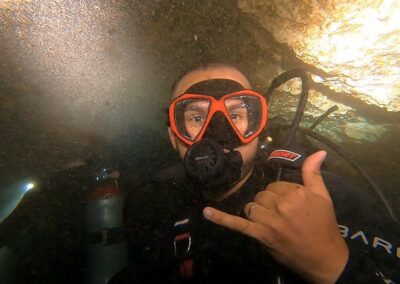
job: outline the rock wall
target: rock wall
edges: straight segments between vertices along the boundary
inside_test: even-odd
[[[295,67],[305,68],[313,74],[312,94],[310,102],[312,106],[306,114],[315,117],[329,105],[338,104],[340,109],[334,113],[335,120],[343,127],[330,130],[332,136],[341,141],[337,131],[357,141],[375,141],[387,133],[387,126],[397,124],[400,119],[400,75],[398,71],[400,56],[394,56],[399,54],[400,26],[395,19],[399,4],[394,1],[355,1],[333,0],[327,1],[309,0],[305,1],[293,0],[272,0],[268,1],[256,0],[237,0],[238,8],[254,22],[250,26],[247,20],[243,22],[244,26],[253,33],[256,44],[272,54],[271,58],[281,69],[285,70]],[[291,93],[299,92],[295,83],[284,87],[285,91]],[[359,130],[361,125],[364,135]]]

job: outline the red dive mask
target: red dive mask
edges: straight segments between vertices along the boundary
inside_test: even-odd
[[[268,111],[266,100],[262,95],[252,90],[246,89],[216,96],[214,95],[190,93],[186,93],[176,98],[170,103],[169,110],[169,120],[171,129],[179,139],[189,145],[202,139],[215,114],[222,114],[229,123],[231,128],[243,144],[247,144],[257,137],[265,126],[267,121]]]

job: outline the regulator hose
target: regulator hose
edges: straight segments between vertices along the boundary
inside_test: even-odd
[[[294,118],[290,127],[289,133],[284,146],[287,147],[291,145],[295,137],[296,132],[299,126],[304,113],[305,107],[308,99],[309,85],[309,76],[305,70],[299,68],[287,71],[281,74],[273,80],[265,95],[268,103],[274,90],[286,82],[294,78],[300,78],[302,82],[301,92],[299,101],[296,112]],[[278,167],[278,170],[276,178],[277,182],[281,179],[283,171],[283,167]]]
[[[361,166],[360,166],[351,158],[349,153],[348,153],[339,146],[325,137],[313,131],[314,128],[331,113],[338,109],[336,105],[330,108],[311,125],[310,129],[303,128],[299,126],[302,119],[308,98],[308,94],[310,85],[309,83],[310,79],[309,76],[305,70],[299,68],[287,71],[281,74],[273,80],[265,95],[268,103],[274,90],[286,82],[294,78],[300,78],[302,82],[301,92],[299,101],[296,112],[291,125],[289,126],[289,133],[284,146],[287,147],[293,143],[297,130],[321,142],[336,152],[342,157],[366,179],[383,204],[393,221],[398,223],[398,219],[387,199],[379,187]],[[283,169],[280,165],[277,173],[276,180],[278,181],[282,178]]]

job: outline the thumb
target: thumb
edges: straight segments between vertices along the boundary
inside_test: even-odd
[[[302,176],[304,185],[307,189],[316,194],[320,195],[329,199],[330,200],[329,194],[325,186],[325,184],[321,175],[320,168],[327,154],[325,151],[318,151],[307,158],[304,163],[302,167]]]

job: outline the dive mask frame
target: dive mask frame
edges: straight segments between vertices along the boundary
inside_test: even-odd
[[[169,126],[175,135],[183,142],[190,146],[194,143],[200,141],[203,137],[212,119],[217,112],[219,112],[223,114],[238,137],[243,144],[248,144],[258,136],[259,136],[265,127],[268,119],[268,108],[265,96],[251,89],[246,89],[226,94],[217,99],[211,95],[201,94],[185,93],[172,100],[168,108],[168,112]],[[256,131],[254,131],[249,135],[243,135],[237,128],[230,116],[226,106],[225,101],[236,97],[239,98],[244,97],[254,97],[259,100],[261,107],[260,123]],[[175,118],[175,114],[177,106],[180,103],[186,100],[197,100],[206,100],[210,103],[208,111],[207,117],[201,130],[194,140],[189,139],[179,131]]]

